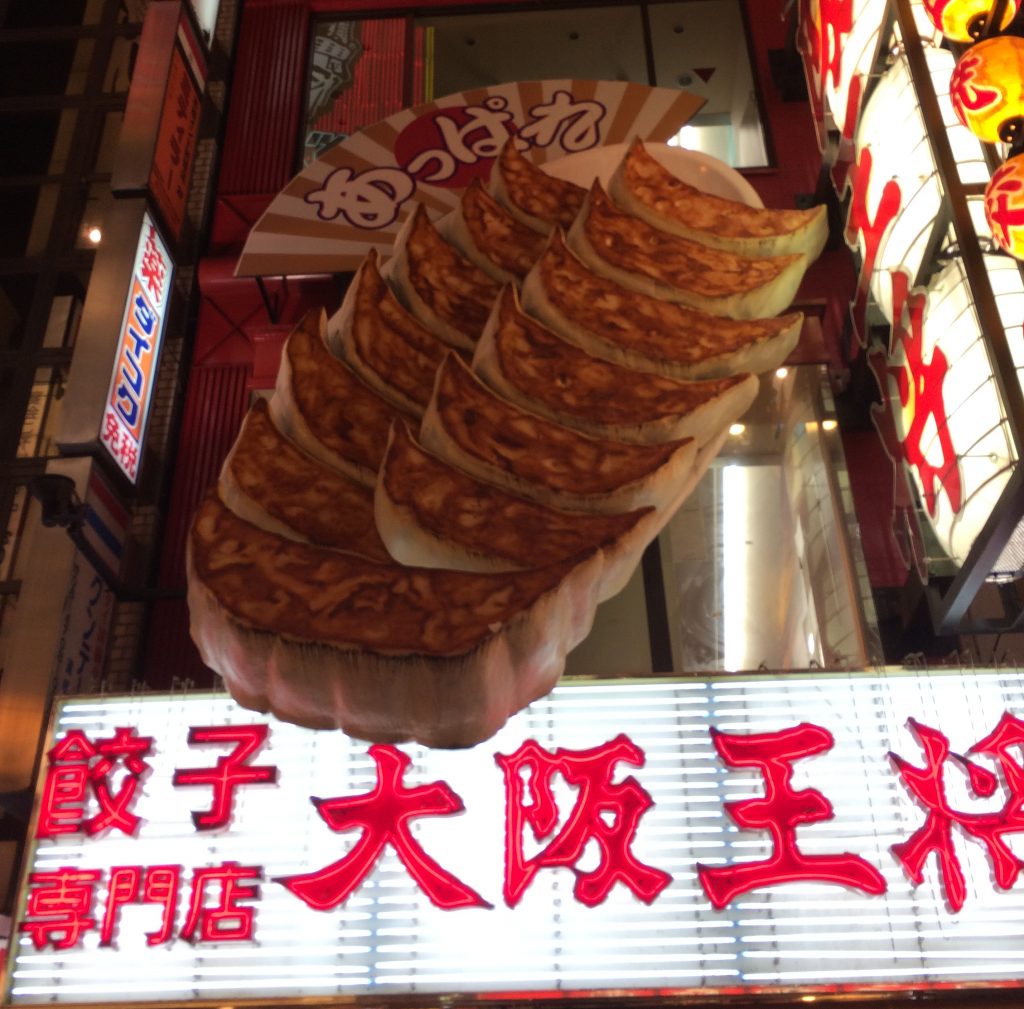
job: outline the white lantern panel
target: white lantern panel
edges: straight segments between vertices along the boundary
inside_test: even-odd
[[[861,78],[863,88],[873,67],[879,43],[879,34],[885,15],[887,0],[853,0],[852,30],[839,43],[842,48],[840,76],[837,82],[829,75],[824,82],[824,93],[826,102],[836,127],[842,132],[847,128],[848,101],[851,85],[856,78]],[[815,24],[820,26],[819,5],[814,3]],[[854,107],[853,116],[858,111]]]
[[[953,560],[962,564],[1000,498],[1017,461],[975,307],[962,261],[954,260],[930,282],[923,326],[923,361],[929,363],[939,348],[949,362],[941,392],[948,434],[957,460],[961,489],[961,508],[954,514],[948,495],[940,490],[935,499],[935,514],[928,516],[940,545]],[[1006,257],[985,256],[985,263],[1016,362],[1024,360],[1024,335],[1021,331],[1021,312],[1024,308],[1024,286],[1014,263],[1008,272]],[[929,463],[939,466],[943,460],[939,429],[931,418],[925,428],[919,447]],[[923,501],[925,493],[919,472],[910,470]],[[904,431],[912,417],[902,418]]]
[[[902,209],[881,240],[871,279],[871,294],[885,317],[892,322],[892,294],[890,272],[900,269],[916,280],[929,246],[934,222],[940,211],[943,196],[924,122],[906,57],[901,53],[876,86],[865,106],[855,139],[858,156],[865,148],[870,149],[873,163],[866,198],[868,217],[875,220],[884,187],[893,179],[900,187]],[[946,50],[926,48],[924,54],[935,88],[941,112],[963,181],[987,181],[988,175],[980,142],[957,121],[948,97],[948,82],[954,66],[954,56]],[[858,235],[858,248],[863,257],[866,251],[862,235]]]

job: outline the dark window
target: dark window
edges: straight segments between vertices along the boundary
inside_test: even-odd
[[[60,113],[55,110],[27,113],[8,113],[0,115],[0,149],[3,153],[0,163],[0,173],[4,176],[43,175],[49,172],[50,154],[56,137]]]
[[[0,96],[21,96],[60,95],[67,91],[77,44],[74,40],[51,39],[44,41],[6,42],[0,45]]]

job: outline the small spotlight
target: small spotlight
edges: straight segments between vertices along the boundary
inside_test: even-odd
[[[102,233],[100,228],[93,226],[87,230],[86,236],[92,244],[97,245],[102,241]]]
[[[785,367],[780,367],[775,371],[775,376],[780,379],[783,379],[787,377],[789,373],[789,369]]]
[[[822,421],[821,428],[825,431],[832,431],[836,429],[838,425],[837,420],[829,418]]]
[[[729,426],[729,434],[732,436],[737,437],[743,434],[747,427],[742,423],[736,422]]]

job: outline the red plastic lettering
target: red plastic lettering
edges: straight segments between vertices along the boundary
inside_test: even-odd
[[[26,903],[26,917],[33,919],[21,923],[20,930],[29,934],[36,949],[44,949],[49,943],[57,950],[69,949],[77,945],[83,933],[95,928],[95,919],[90,916],[96,883],[101,875],[100,870],[82,870],[72,866],[65,866],[52,871],[30,873],[29,883],[33,888],[28,895]]]
[[[832,819],[833,807],[823,794],[814,789],[795,791],[792,787],[793,761],[831,750],[835,739],[825,728],[811,724],[804,723],[778,732],[743,735],[727,734],[711,729],[712,737],[717,752],[729,767],[754,767],[762,773],[765,784],[765,797],[726,802],[726,811],[737,825],[743,828],[769,830],[773,844],[773,856],[766,860],[722,867],[697,866],[699,879],[713,906],[720,910],[738,895],[758,888],[796,881],[822,882],[850,886],[871,894],[880,894],[886,891],[886,883],[880,872],[860,857],[849,853],[834,855],[807,855],[799,850],[796,838],[796,826]]]
[[[373,745],[367,751],[376,764],[378,781],[373,791],[364,795],[312,800],[330,829],[337,832],[360,829],[362,834],[345,857],[317,872],[276,879],[313,909],[328,910],[344,902],[369,874],[387,844],[392,846],[411,876],[436,906],[446,909],[489,905],[472,889],[439,865],[412,836],[409,822],[419,817],[449,815],[464,811],[462,802],[446,783],[440,782],[408,788],[401,781],[411,761],[407,755],[391,746]]]
[[[154,227],[150,226],[141,261],[140,272],[147,288],[157,305],[162,301],[162,291],[166,276],[166,264],[156,244],[156,232]]]
[[[533,740],[525,741],[511,757],[499,753],[495,758],[504,773],[507,799],[504,898],[507,906],[514,907],[541,868],[569,867],[576,874],[574,896],[590,908],[603,902],[617,881],[622,883],[648,905],[671,881],[671,875],[638,861],[631,850],[640,817],[654,804],[648,792],[631,776],[616,784],[610,779],[617,762],[643,767],[644,753],[624,734],[604,744],[582,752],[558,748],[551,754]],[[559,813],[552,788],[552,777],[557,773],[578,790],[575,805],[561,830],[555,835]],[[528,824],[537,840],[552,838],[545,849],[531,859],[523,851],[523,829]],[[586,872],[575,867],[590,841],[596,842],[601,859],[597,867]],[[528,786],[521,775],[525,768],[531,772]]]
[[[870,283],[883,237],[901,210],[902,194],[898,182],[891,178],[883,186],[874,218],[869,217],[867,195],[872,173],[873,158],[870,147],[864,147],[856,164],[847,172],[852,188],[845,238],[850,248],[856,248],[858,232],[863,236],[864,249],[855,298],[851,308],[852,323],[860,345],[867,346],[868,340],[866,316]]]
[[[945,763],[951,757],[968,776],[974,795],[987,798],[995,794],[999,782],[996,775],[962,755],[951,753],[948,738],[939,731],[911,719],[908,726],[924,751],[925,765],[919,768],[890,752],[889,758],[913,796],[927,812],[925,823],[906,841],[894,845],[892,849],[915,885],[922,882],[924,865],[929,854],[936,853],[948,904],[956,912],[962,908],[966,898],[965,878],[955,847],[952,829],[954,824],[985,846],[993,868],[994,883],[1002,890],[1010,889],[1017,879],[1023,864],[1006,845],[1005,835],[1024,832],[1024,769],[1012,751],[1024,744],[1024,722],[1005,712],[995,730],[969,749],[968,753],[989,756],[999,764],[1010,795],[1000,811],[981,813],[965,813],[953,809],[946,796]]]
[[[113,946],[120,909],[124,905],[139,902],[160,904],[162,911],[160,927],[157,931],[146,933],[147,945],[154,946],[168,942],[172,935],[181,871],[181,865],[164,865],[145,868],[138,866],[115,866],[111,869],[105,911],[100,931],[100,946]]]
[[[226,826],[230,822],[235,788],[244,784],[275,784],[278,779],[278,768],[269,765],[255,766],[247,763],[266,742],[270,726],[256,724],[252,725],[231,725],[190,728],[188,739],[190,745],[213,743],[237,743],[230,755],[218,757],[214,768],[191,768],[174,770],[173,781],[174,786],[190,786],[205,785],[213,787],[212,808],[203,812],[192,812],[192,819],[197,830],[211,830]]]
[[[883,404],[873,410],[873,417],[887,452],[894,461],[902,460],[917,471],[929,515],[936,515],[938,489],[944,490],[954,514],[962,508],[962,487],[958,458],[951,438],[944,399],[944,382],[949,364],[941,348],[935,345],[926,363],[923,330],[926,295],[920,291],[908,291],[909,280],[901,270],[891,273],[893,296],[893,325],[889,354],[873,350],[867,359],[882,392]],[[895,416],[910,414],[910,422],[902,439],[895,423]],[[940,458],[935,462],[929,457],[936,454],[934,446],[924,447],[925,440],[934,436],[938,443]],[[890,377],[896,386],[896,397],[890,386]],[[897,356],[900,351],[904,357],[901,362]]]
[[[253,938],[255,907],[239,904],[240,901],[258,899],[259,885],[242,882],[263,879],[262,867],[255,866],[242,866],[230,860],[217,867],[199,868],[194,871],[188,914],[181,932],[181,938],[191,942],[208,941],[247,941]],[[206,907],[208,886],[218,883],[216,904]]]

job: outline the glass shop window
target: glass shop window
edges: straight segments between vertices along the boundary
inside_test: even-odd
[[[621,80],[685,90],[706,100],[704,106],[677,138],[678,145],[708,153],[737,168],[768,165],[766,142],[756,95],[744,22],[738,0],[698,0],[691,2],[607,5],[557,10],[532,10],[416,18],[415,25],[428,30],[425,90],[428,97],[515,80],[562,78]]]
[[[513,81],[562,78],[620,80],[686,90],[706,100],[703,108],[676,140],[679,145],[713,155],[737,168],[768,165],[766,142],[754,85],[746,32],[739,0],[692,0],[672,3],[620,3],[558,9],[497,11],[375,19],[325,19],[314,22],[309,52],[306,107],[301,144],[303,167],[345,136],[405,108],[460,91]]]

